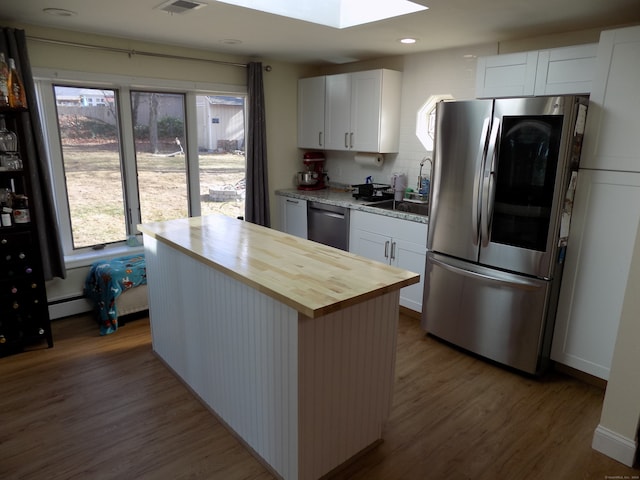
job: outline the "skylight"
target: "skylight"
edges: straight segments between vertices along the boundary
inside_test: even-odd
[[[252,9],[341,29],[416,12],[425,10],[429,8],[407,0],[327,0],[323,1],[313,0],[217,0],[224,3]]]

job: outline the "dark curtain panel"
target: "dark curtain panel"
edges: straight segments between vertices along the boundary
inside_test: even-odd
[[[28,170],[32,193],[29,199],[29,205],[32,221],[36,224],[40,249],[42,257],[44,276],[47,281],[55,277],[65,278],[66,272],[56,217],[46,152],[43,132],[37,108],[35,89],[27,49],[25,31],[9,28],[2,28],[2,34],[0,38],[0,51],[4,52],[5,59],[11,58],[15,60],[17,70],[24,84],[27,103],[29,110],[20,114],[20,119],[25,138],[26,151],[21,152],[22,160]]]
[[[248,126],[246,152],[247,170],[247,183],[245,203],[245,219],[253,223],[269,227],[270,222],[267,164],[266,126],[265,119],[265,112],[262,63],[258,62],[252,62],[247,65],[248,79]]]

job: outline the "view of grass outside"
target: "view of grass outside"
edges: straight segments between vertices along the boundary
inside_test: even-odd
[[[129,206],[136,198],[140,202],[140,223],[164,221],[188,216],[188,174],[185,155],[186,143],[184,95],[147,92],[132,92],[131,97],[134,123],[135,157],[122,160],[116,96],[115,90],[55,86],[58,109],[58,124],[61,138],[67,202],[70,216],[73,249],[122,241],[127,238],[128,214],[132,213],[135,227],[137,212],[130,212]],[[241,146],[244,136],[243,99],[234,97],[200,96],[199,101],[198,142],[203,144],[198,155],[199,196],[202,215],[219,214],[235,217],[244,215],[245,156]],[[124,178],[125,172],[134,170],[137,177],[133,182],[135,191],[125,191],[125,185],[133,185]],[[131,165],[135,161],[135,170],[123,169],[123,164]]]
[[[122,240],[126,238],[118,143],[95,145],[85,143],[81,146],[64,145],[65,172],[74,236],[74,247],[79,247]],[[146,186],[142,191],[147,196],[140,201],[152,209],[148,214],[159,221],[187,216],[186,207],[186,195],[179,204],[165,201],[169,192],[177,186],[185,193],[184,155],[165,157],[138,153],[138,181]],[[245,156],[231,153],[199,153],[201,215],[217,213],[235,217],[244,215],[244,199],[240,198],[227,201],[212,201],[209,197],[209,188],[227,186],[231,188],[245,179]]]

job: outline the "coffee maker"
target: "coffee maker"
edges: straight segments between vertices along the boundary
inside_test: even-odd
[[[303,157],[303,163],[305,167],[305,170],[297,173],[297,184],[299,190],[318,190],[326,188],[326,173],[324,169],[325,163],[325,158],[323,152],[306,152]]]

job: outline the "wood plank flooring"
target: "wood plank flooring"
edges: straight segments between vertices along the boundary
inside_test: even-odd
[[[111,336],[99,337],[96,323],[87,315],[53,321],[55,347],[38,349],[0,360],[0,479],[272,479],[271,474],[204,408],[152,353],[148,318],[132,321]],[[423,334],[416,319],[401,314],[400,321],[394,406],[384,433],[384,442],[335,475],[339,479],[393,480],[486,479],[574,479],[639,478],[640,470],[631,469],[591,449],[591,439],[599,420],[604,390],[554,371],[540,380],[525,377],[459,352]]]

